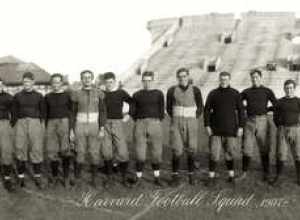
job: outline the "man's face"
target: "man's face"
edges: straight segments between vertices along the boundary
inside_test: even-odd
[[[184,72],[180,72],[177,76],[178,84],[182,86],[187,86],[189,82],[189,77],[188,73],[183,71]]]
[[[285,84],[284,89],[285,93],[287,97],[293,97],[294,95],[295,89],[294,84],[291,83],[286,85]]]
[[[52,90],[55,92],[61,91],[63,84],[63,83],[60,77],[55,77],[53,78],[52,78],[51,82]]]
[[[91,73],[87,72],[87,73],[82,74],[81,79],[81,81],[84,87],[91,87],[93,82],[93,77]]]
[[[142,79],[143,88],[146,90],[148,90],[152,88],[153,77],[149,76],[144,76]]]
[[[106,79],[105,82],[105,87],[107,91],[112,91],[116,86],[116,80],[112,78],[108,79]]]
[[[220,87],[225,88],[229,86],[230,84],[230,76],[224,75],[223,75],[219,77]]]
[[[251,81],[253,86],[255,87],[259,87],[261,84],[261,76],[257,73],[255,73],[251,75]]]
[[[34,82],[35,81],[29,78],[24,78],[23,80],[23,84],[24,90],[29,91],[31,91],[33,88]]]

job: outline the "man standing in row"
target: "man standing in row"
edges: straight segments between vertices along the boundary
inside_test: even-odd
[[[66,188],[68,181],[69,174],[70,156],[70,145],[69,141],[70,129],[70,124],[72,120],[72,104],[71,97],[69,93],[63,90],[63,76],[60,74],[53,74],[50,81],[52,87],[52,91],[45,96],[46,108],[46,150],[48,158],[50,161],[50,165],[52,173],[52,178],[50,182],[54,183],[54,187],[59,181],[58,174],[58,170],[60,162],[62,162],[63,178],[63,183]]]
[[[17,165],[18,178],[20,186],[23,187],[25,186],[25,180],[24,180],[26,168],[26,163],[28,160],[28,155],[33,167],[33,175],[36,186],[40,188],[42,187],[41,174],[41,165],[43,161],[43,156],[44,132],[45,108],[45,102],[43,97],[41,93],[35,91],[33,87],[35,82],[34,76],[31,72],[27,72],[23,74],[23,83],[24,89],[16,94],[13,101],[13,124],[16,128],[15,133],[15,142]]]
[[[279,99],[274,114],[274,122],[277,127],[277,141],[276,158],[277,156],[276,168],[277,174],[275,178],[270,184],[280,186],[282,182],[282,175],[284,164],[288,158],[288,147],[290,147],[292,154],[294,158],[297,176],[297,184],[300,185],[300,127],[299,123],[300,109],[300,101],[299,97],[296,97],[294,93],[295,93],[296,83],[294,80],[285,80],[284,85],[285,97]]]
[[[103,77],[105,82],[105,102],[107,109],[107,121],[105,127],[105,133],[104,142],[102,148],[103,157],[104,157],[105,170],[107,174],[108,181],[106,181],[105,187],[107,188],[111,183],[112,165],[113,167],[112,160],[115,158],[119,163],[120,168],[122,176],[122,182],[125,186],[129,187],[126,177],[129,162],[129,156],[128,147],[126,141],[126,137],[123,130],[123,106],[125,101],[130,107],[132,104],[132,99],[128,93],[122,89],[118,89],[118,85],[116,85],[116,79],[115,74],[111,72],[106,72]],[[116,156],[113,155],[116,150]]]
[[[133,104],[130,113],[131,116],[135,122],[134,135],[135,142],[136,146],[136,178],[135,185],[140,185],[141,183],[146,158],[147,146],[148,141],[152,146],[151,152],[152,160],[152,168],[154,172],[154,183],[158,186],[163,186],[163,185],[160,179],[160,165],[162,160],[163,134],[162,126],[161,122],[164,118],[164,96],[162,91],[152,88],[152,84],[154,79],[154,73],[149,71],[142,73],[143,89],[138,91],[133,94]]]
[[[179,175],[178,173],[180,165],[180,159],[182,156],[185,149],[187,152],[187,159],[189,182],[191,185],[195,185],[194,170],[194,157],[197,152],[198,140],[198,127],[199,121],[198,119],[202,113],[203,109],[203,102],[201,93],[199,89],[189,83],[189,70],[185,68],[181,68],[176,72],[176,76],[178,81],[178,85],[172,87],[168,90],[167,95],[167,111],[171,119],[170,137],[170,141],[173,151],[172,167],[173,173],[172,183],[175,187],[179,185]]]
[[[270,161],[269,156],[270,150],[269,121],[268,123],[267,113],[270,109],[268,107],[268,103],[271,102],[273,106],[276,106],[276,99],[274,94],[272,90],[262,85],[261,81],[262,77],[262,74],[260,70],[255,69],[250,72],[252,87],[246,89],[241,93],[242,101],[246,102],[246,107],[247,119],[245,124],[243,142],[243,161],[242,159],[243,167],[243,173],[239,180],[246,178],[248,169],[253,155],[253,149],[256,141],[258,146],[261,157],[261,161],[263,169],[263,181],[267,181],[269,174],[269,165]]]
[[[75,177],[77,183],[81,183],[81,171],[84,163],[86,154],[88,152],[90,160],[91,167],[91,185],[96,188],[96,176],[98,167],[100,160],[100,149],[101,145],[100,142],[104,135],[104,127],[106,120],[106,108],[104,100],[105,96],[103,92],[93,87],[94,74],[89,70],[85,70],[80,73],[81,80],[82,84],[82,89],[73,92],[71,97],[74,104],[73,109],[74,120],[70,135],[71,141],[75,136],[77,141],[76,150]]]
[[[1,158],[2,168],[3,172],[4,186],[9,192],[13,191],[13,187],[11,179],[12,171],[12,160],[13,144],[13,140],[11,124],[12,102],[13,98],[11,95],[4,91],[4,86],[5,86],[1,78],[0,79],[0,142]]]
[[[230,87],[231,74],[227,72],[221,72],[219,75],[219,79],[220,83],[219,87],[211,91],[208,95],[204,110],[204,124],[210,139],[209,142],[209,176],[207,185],[211,186],[215,184],[215,170],[220,157],[221,148],[223,148],[225,152],[225,158],[229,176],[228,182],[234,183],[235,174],[234,173],[234,160],[237,143],[236,137],[241,137],[243,134],[243,130],[245,119],[244,114],[244,110],[240,95],[238,91]]]

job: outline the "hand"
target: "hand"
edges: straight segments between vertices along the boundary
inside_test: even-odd
[[[212,136],[212,131],[210,126],[207,126],[206,129],[208,136]]]
[[[70,141],[73,142],[75,141],[75,135],[74,130],[71,130],[70,133]]]
[[[103,138],[105,136],[104,127],[102,127],[99,129],[98,136],[99,138]]]
[[[128,122],[130,118],[129,114],[127,114],[123,117],[122,121],[124,122]]]
[[[238,128],[237,135],[238,137],[242,137],[243,135],[243,128]]]

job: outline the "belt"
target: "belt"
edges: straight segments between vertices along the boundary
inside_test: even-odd
[[[178,106],[174,106],[173,109],[173,116],[178,117],[183,117],[196,118],[196,115],[197,107],[188,107]]]
[[[98,120],[99,114],[97,113],[78,113],[76,118],[77,122],[86,123],[93,123],[98,122]]]

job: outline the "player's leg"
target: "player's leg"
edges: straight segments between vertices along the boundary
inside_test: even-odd
[[[170,144],[173,152],[172,155],[172,176],[171,185],[175,187],[179,185],[180,183],[179,173],[180,165],[180,160],[182,156],[183,152],[184,144],[183,135],[184,137],[182,126],[183,128],[183,124],[178,120],[179,119],[173,118],[171,122],[170,129]]]
[[[59,159],[58,155],[59,147],[59,143],[58,136],[56,131],[57,127],[57,121],[55,120],[49,120],[47,124],[46,131],[46,150],[47,156],[50,162],[51,174],[51,178],[49,178],[49,182],[50,184],[54,184],[54,186],[58,184],[58,177]]]
[[[19,186],[24,187],[25,187],[25,181],[26,163],[28,160],[28,140],[27,131],[28,133],[26,119],[19,119],[16,124],[15,127],[15,146],[16,164],[18,176],[18,182]]]
[[[255,136],[255,121],[251,119],[247,119],[244,129],[244,133],[242,141],[242,152],[243,156],[242,157],[242,169],[243,173],[242,174],[238,179],[241,180],[246,178],[247,177],[247,173],[251,163],[251,159],[253,155],[253,149],[255,142],[256,137]]]
[[[257,143],[261,157],[261,161],[263,169],[263,181],[268,181],[269,177],[270,161],[269,155],[270,151],[269,140],[268,142],[269,134],[268,136],[269,132],[268,129],[269,129],[267,117],[263,117],[258,120],[257,121],[257,128],[256,137]]]
[[[225,159],[228,172],[228,182],[233,183],[235,182],[234,162],[234,160],[237,148],[237,141],[236,137],[224,137],[224,142],[223,147],[225,151]]]
[[[60,120],[60,125],[58,129],[58,137],[60,145],[59,153],[61,157],[63,174],[63,183],[64,187],[67,187],[67,185],[69,182],[70,162],[71,160],[71,152],[70,147],[69,132],[70,128],[69,123],[69,119],[65,118]]]
[[[222,147],[222,137],[220,136],[210,136],[209,139],[209,164],[208,182],[205,184],[208,186],[214,186],[216,182],[216,172],[217,164],[220,158],[220,154]]]
[[[146,129],[146,119],[144,120],[137,120],[135,123],[134,134],[136,153],[136,178],[135,185],[140,185],[144,169],[145,162],[146,158],[147,140]]]
[[[196,183],[194,171],[195,169],[194,161],[195,163],[195,156],[197,152],[198,144],[198,125],[199,121],[196,119],[188,119],[187,122],[187,151],[188,155],[187,156],[188,174],[189,178],[189,182],[191,185],[195,185]]]
[[[160,167],[162,159],[163,145],[163,132],[161,122],[160,120],[153,119],[155,120],[151,120],[149,124],[148,125],[147,132],[149,136],[150,141],[152,148],[151,147],[152,157],[152,167],[154,174],[154,184],[161,187],[164,186],[160,178]]]
[[[279,127],[277,130],[277,136],[276,155],[276,174],[275,178],[271,181],[271,184],[275,186],[280,186],[282,182],[282,174],[284,166],[284,162],[287,160],[288,152],[288,146],[289,144],[287,139],[289,131],[285,130],[287,129],[283,127]]]
[[[123,126],[123,122],[120,120],[116,121],[114,123],[112,134],[112,140],[113,148],[117,149],[116,150],[116,158],[119,163],[121,173],[122,177],[122,184],[127,187],[129,187],[128,181],[127,180],[127,176],[129,161],[129,157],[128,146],[126,142],[126,137],[124,133]]]
[[[296,174],[297,183],[300,187],[300,127],[298,126],[294,128],[293,129],[293,139],[291,145],[291,151],[295,162]]]
[[[86,123],[77,123],[75,129],[76,142],[75,149],[76,155],[74,163],[74,178],[75,176],[74,182],[75,180],[74,184],[81,185],[82,179],[81,180],[83,164],[85,163],[85,159],[87,147],[88,146],[87,139],[88,128]]]
[[[105,188],[109,188],[113,183],[112,181],[113,161],[112,163],[113,155],[113,149],[112,130],[112,125],[109,121],[105,126],[105,134],[102,146],[101,147],[102,154],[104,159],[104,167],[106,175],[106,178],[104,182],[104,186]]]
[[[44,143],[44,128],[39,119],[28,119],[29,125],[29,143],[31,148],[29,153],[31,162],[33,167],[33,173],[34,181],[37,187],[39,188],[43,188],[42,175],[42,163],[44,160],[43,156],[44,152],[44,147],[43,149]]]
[[[10,192],[14,191],[14,187],[13,183],[11,179],[12,173],[12,159],[13,147],[12,134],[12,130],[8,120],[2,120],[0,123],[0,137],[1,155],[2,159],[1,157],[3,171],[3,175],[4,185],[5,189],[9,191]]]
[[[97,123],[90,123],[88,129],[89,129],[88,134],[88,139],[87,137],[88,143],[88,150],[89,156],[91,160],[90,162],[91,178],[91,185],[94,187],[96,187],[96,180],[98,169],[98,168],[100,161],[101,140],[102,141],[98,136],[99,129]],[[109,166],[109,169],[112,170],[112,161]],[[110,161],[112,160],[108,160],[106,161]]]

